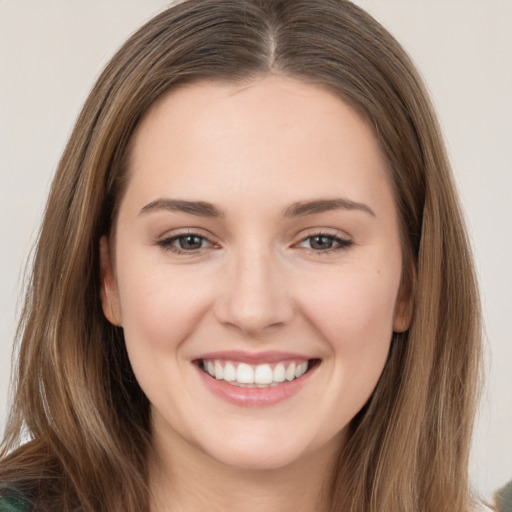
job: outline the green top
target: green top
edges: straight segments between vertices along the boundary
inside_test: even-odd
[[[30,506],[28,502],[22,498],[14,496],[9,497],[5,496],[0,496],[0,512],[30,512]],[[512,481],[496,493],[496,512],[512,512]]]
[[[0,512],[29,512],[29,507],[28,503],[24,500],[19,498],[13,497],[4,497],[0,496]]]
[[[512,481],[496,493],[496,502],[498,512],[512,512]]]

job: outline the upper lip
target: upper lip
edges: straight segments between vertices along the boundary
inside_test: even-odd
[[[278,351],[252,352],[233,350],[229,351],[220,351],[204,353],[194,358],[196,360],[222,360],[252,364],[275,363],[288,360],[301,361],[305,361],[315,358],[302,354]]]

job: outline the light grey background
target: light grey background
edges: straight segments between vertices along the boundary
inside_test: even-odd
[[[472,476],[477,487],[486,498],[512,477],[512,337],[510,333],[512,314],[512,0],[358,0],[358,4],[367,9],[394,34],[414,58],[428,84],[440,117],[466,213],[474,246],[482,292],[487,335],[487,384],[481,407],[473,452]],[[19,311],[22,269],[36,236],[51,178],[80,108],[93,82],[108,59],[130,33],[169,3],[159,0],[0,0],[0,428],[4,423],[8,401],[9,364],[16,317]]]

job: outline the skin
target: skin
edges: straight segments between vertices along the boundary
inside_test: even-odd
[[[404,331],[409,325],[409,297],[401,283],[402,259],[396,207],[385,164],[372,129],[354,109],[321,87],[282,76],[268,76],[242,85],[201,82],[173,90],[154,104],[137,128],[130,145],[128,186],[121,202],[114,240],[102,239],[103,307],[109,321],[124,328],[127,349],[137,379],[151,403],[153,436],[156,454],[149,475],[154,498],[153,510],[319,511],[328,509],[325,487],[349,422],[368,400],[384,367],[393,331]],[[210,393],[193,361],[201,353],[234,349],[252,353],[279,351],[298,353],[322,361],[299,392],[279,403],[261,407],[240,407]],[[224,216],[210,217],[146,206],[162,198],[209,202],[222,211]],[[309,200],[341,198],[364,205],[358,208],[339,208],[298,216],[282,215],[291,205]],[[199,249],[179,254],[173,251],[189,230],[201,236]],[[318,233],[329,236],[330,251],[313,243]],[[341,246],[332,237],[342,238]]]

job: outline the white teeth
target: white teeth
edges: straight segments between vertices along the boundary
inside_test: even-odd
[[[291,363],[289,367],[286,369],[286,373],[285,374],[286,380],[290,381],[294,380],[295,376],[295,370],[296,366],[295,363]]]
[[[264,388],[278,385],[286,381],[292,381],[300,377],[305,374],[308,368],[308,361],[303,361],[299,363],[294,361],[290,362],[281,362],[276,364],[273,369],[270,364],[251,365],[244,363],[234,363],[229,361],[215,360],[202,360],[202,367],[204,371],[217,380],[223,380],[237,386],[248,387],[255,387]]]
[[[236,375],[238,375],[236,379],[238,383],[247,384],[254,384],[254,371],[250,365],[241,362],[238,366]]]
[[[295,372],[295,378],[299,378],[301,376],[306,372],[307,368],[307,362],[300,363],[302,364],[297,365]]]
[[[257,384],[271,384],[273,381],[273,373],[271,367],[267,364],[263,364],[256,367],[254,378],[254,382]]]
[[[285,378],[285,368],[283,363],[278,363],[274,369],[273,374],[273,381],[279,383],[284,382]]]
[[[224,375],[224,371],[222,366],[220,362],[219,361],[215,361],[214,365],[215,373],[215,378],[218,380],[222,380]]]
[[[225,364],[224,371],[224,380],[228,382],[236,381],[236,370],[233,364],[229,362]]]

